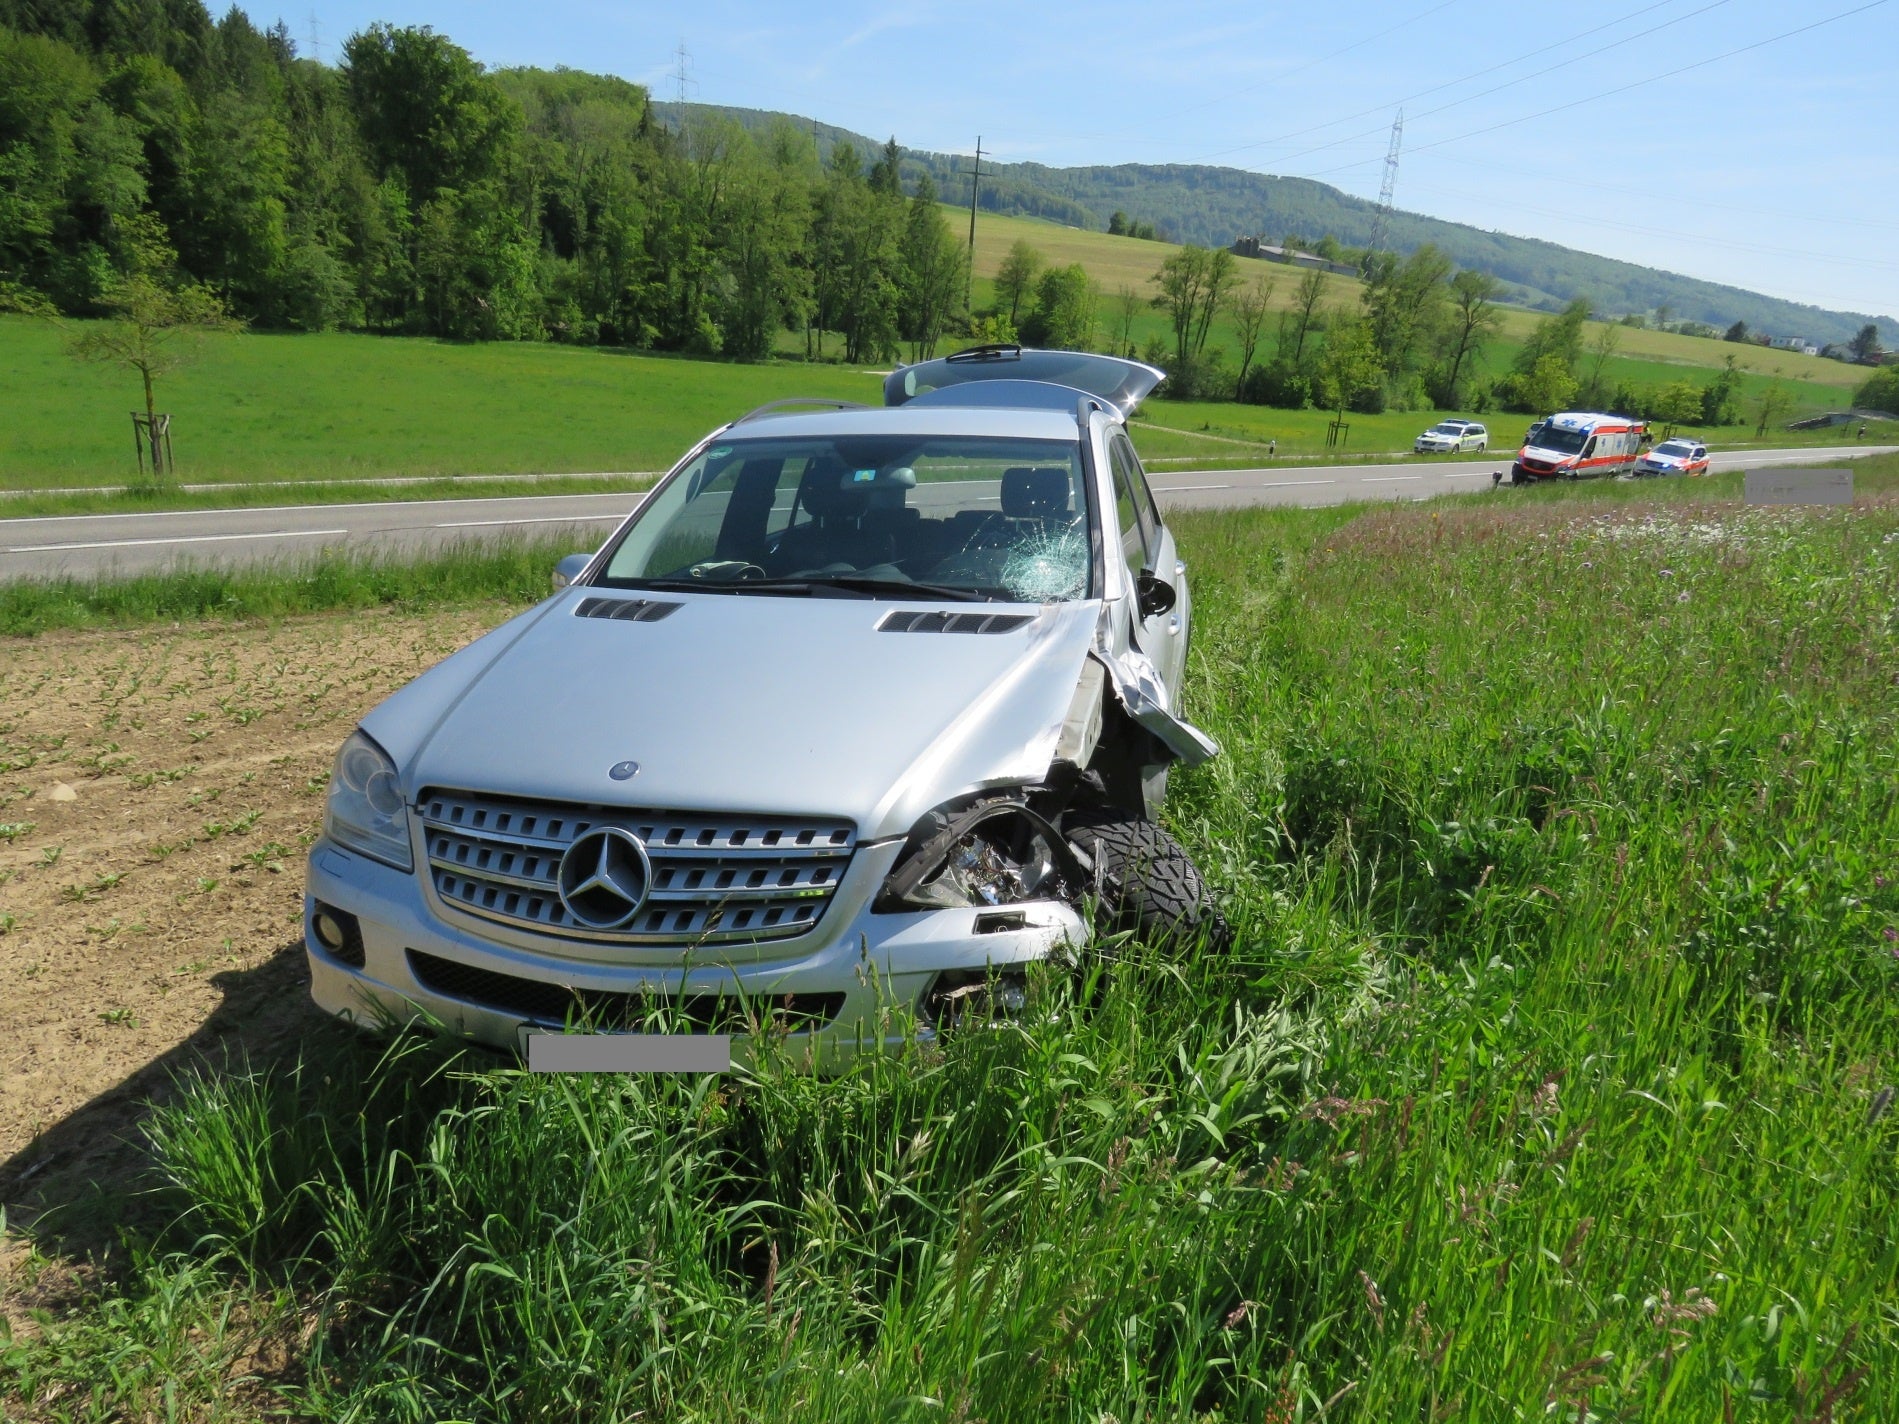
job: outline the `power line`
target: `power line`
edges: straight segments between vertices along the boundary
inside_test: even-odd
[[[1899,224],[1835,215],[1804,217],[1801,213],[1721,202],[1698,195],[1693,199],[1697,209],[1721,211],[1754,218],[1769,218],[1784,223],[1790,220],[1823,223],[1828,226],[1850,226],[1882,231],[1899,231]],[[1475,163],[1461,163],[1460,171],[1466,173],[1474,171],[1491,172],[1542,180],[1550,178],[1549,170],[1522,168],[1488,159]],[[1650,191],[1623,185],[1610,184],[1580,177],[1566,172],[1561,179],[1565,187],[1583,187],[1606,193],[1646,198],[1655,196]]]
[[[1426,118],[1547,76],[1553,71],[1546,67],[1519,77],[1421,112],[1414,118]],[[1604,45],[1596,53],[1603,53],[1630,44],[1732,2],[1732,0],[1710,0],[1698,9]],[[1288,162],[1339,147],[1383,130],[1370,129],[1281,157],[1276,162]],[[1545,49],[1559,47],[1598,32],[1600,26]]]
[[[1889,0],[1870,0],[1866,4],[1691,63],[1677,65],[1665,71],[1611,89],[1597,91],[1567,103],[1417,146],[1410,150],[1415,154],[1431,151],[1447,145],[1574,109],[1687,73],[1794,37],[1884,5]],[[1284,176],[1318,179],[1368,166],[1378,161],[1374,157],[1315,171]]]
[[[1417,152],[1426,151],[1537,119],[1546,117],[1628,92],[1665,79],[1669,79],[1804,34],[1884,5],[1889,0],[1870,0],[1868,3],[1692,63],[1674,66],[1670,70],[1611,89],[1597,92],[1561,105],[1418,146]]]
[[[1612,20],[1501,62],[1402,97],[1396,103],[1404,104],[1459,85],[1574,43],[1648,13],[1679,2],[1679,0],[1655,0],[1655,2]],[[1389,104],[1378,104],[1338,118],[1266,139],[1254,141],[1186,160],[1190,162],[1200,162],[1278,143],[1321,131],[1389,108]]]
[[[1380,31],[1255,84],[1236,90],[1228,90],[1200,103],[1173,112],[1173,116],[1194,112],[1213,105],[1229,103],[1235,95],[1252,92],[1270,85],[1276,85],[1295,75],[1306,72],[1352,51],[1363,47],[1431,16],[1455,4],[1458,0],[1442,0],[1438,4]]]

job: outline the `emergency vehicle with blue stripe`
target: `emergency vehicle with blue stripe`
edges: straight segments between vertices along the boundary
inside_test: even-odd
[[[1550,416],[1530,428],[1512,466],[1511,483],[1522,484],[1557,478],[1570,479],[1624,475],[1634,472],[1648,438],[1648,424],[1634,418],[1602,413],[1566,412]]]

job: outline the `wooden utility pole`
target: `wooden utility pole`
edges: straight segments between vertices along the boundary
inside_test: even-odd
[[[975,162],[971,173],[972,183],[970,206],[970,221],[966,275],[965,310],[972,310],[974,245],[978,193],[981,174],[982,145],[980,135],[976,148]]]

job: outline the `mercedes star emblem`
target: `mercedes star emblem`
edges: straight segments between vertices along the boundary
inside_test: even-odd
[[[584,927],[601,930],[619,929],[633,919],[645,901],[651,884],[651,866],[644,844],[630,832],[619,827],[594,827],[576,839],[562,856],[556,879],[560,900],[572,918]]]
[[[629,780],[640,772],[640,765],[637,761],[627,760],[615,764],[609,770],[609,778],[619,781]]]

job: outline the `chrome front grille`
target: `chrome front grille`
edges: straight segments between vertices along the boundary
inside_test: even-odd
[[[741,943],[792,937],[814,927],[833,897],[856,845],[849,821],[656,811],[500,797],[432,788],[419,797],[429,872],[436,893],[447,905],[524,929],[571,937],[638,944]],[[560,899],[557,883],[561,857],[574,840],[598,825],[625,828],[643,843],[651,863],[650,891],[633,920],[617,930],[597,930],[573,919]]]

